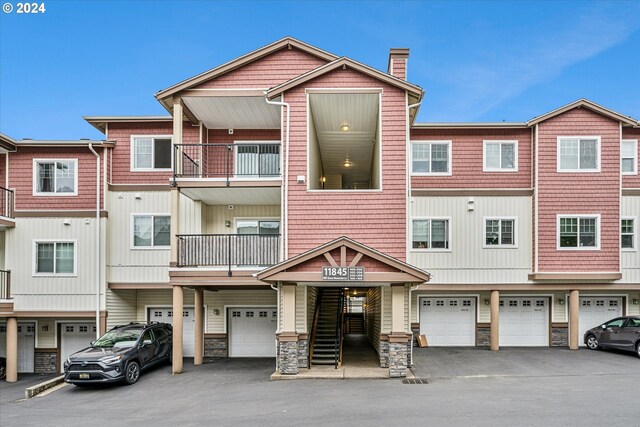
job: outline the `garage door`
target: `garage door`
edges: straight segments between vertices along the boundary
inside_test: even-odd
[[[548,298],[521,297],[519,298],[506,298],[500,299],[499,314],[499,334],[501,346],[549,346],[549,303]]]
[[[35,349],[35,323],[18,323],[18,350],[17,361],[18,365],[17,370],[21,373],[34,373]],[[2,324],[0,327],[0,357],[6,357],[6,324]]]
[[[62,369],[65,361],[70,355],[89,346],[91,341],[96,340],[96,328],[94,323],[63,323],[61,326],[61,353],[60,368]]]
[[[194,308],[184,308],[183,313],[183,357],[193,357],[195,352],[194,333],[195,320],[194,315]],[[173,308],[149,308],[149,320],[156,322],[162,322],[172,324],[173,320]]]
[[[275,308],[235,308],[229,309],[229,357],[275,357],[276,353],[275,348],[275,334],[277,327],[277,312]]]
[[[579,343],[584,346],[583,337],[586,331],[618,316],[622,316],[622,297],[580,297],[579,310]]]
[[[420,333],[426,335],[429,346],[475,346],[476,312],[475,306],[476,302],[475,298],[469,297],[463,298],[420,298]]]

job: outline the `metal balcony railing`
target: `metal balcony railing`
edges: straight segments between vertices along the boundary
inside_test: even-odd
[[[11,298],[11,272],[6,270],[0,270],[0,300],[9,299]]]
[[[231,277],[233,267],[264,267],[273,265],[278,262],[279,234],[182,234],[176,236],[178,240],[178,267],[188,267],[211,266],[226,267]]]
[[[227,144],[213,143],[211,144],[175,144],[174,178],[224,178],[228,181],[233,178],[271,178],[280,176],[280,144],[261,143],[257,144],[233,143]]]
[[[14,218],[14,191],[10,190],[0,186],[0,216]]]

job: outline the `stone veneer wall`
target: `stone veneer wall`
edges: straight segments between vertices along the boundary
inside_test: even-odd
[[[224,337],[220,336],[208,337],[205,334],[204,343],[204,357],[209,359],[213,359],[224,358],[228,357],[227,344],[227,338],[225,335]]]
[[[490,325],[481,325],[483,326],[478,325],[476,332],[476,347],[490,347],[490,336],[491,330]]]
[[[58,360],[57,353],[57,349],[36,349],[34,357],[34,373],[39,374],[55,374],[57,371]]]
[[[568,327],[564,326],[552,326],[551,335],[551,347],[568,347]]]
[[[298,341],[280,341],[278,347],[278,367],[280,374],[297,374],[299,369],[298,364]]]
[[[389,367],[389,342],[387,341],[382,341],[381,339],[380,344],[379,352],[380,363],[380,367],[385,368]]]
[[[305,338],[298,341],[298,368],[309,368],[309,339]]]
[[[399,378],[406,377],[406,372],[408,365],[408,351],[410,342],[404,343],[400,343],[390,342],[389,344],[389,374],[391,378]]]

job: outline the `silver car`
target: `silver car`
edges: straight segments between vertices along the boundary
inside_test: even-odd
[[[613,319],[587,331],[584,336],[584,342],[589,349],[596,350],[602,348],[614,348],[622,350],[634,351],[640,358],[640,316],[626,316]]]

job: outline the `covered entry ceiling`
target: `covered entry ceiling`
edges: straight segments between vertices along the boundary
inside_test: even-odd
[[[226,96],[222,97],[186,96],[183,99],[186,105],[208,129],[279,129],[281,125],[280,106],[267,104],[264,97],[240,97]]]
[[[326,176],[341,174],[347,177],[347,181],[356,182],[369,181],[371,173],[374,149],[377,136],[379,117],[379,93],[311,93],[309,97],[311,120],[310,124],[315,132],[320,151],[324,172]],[[351,163],[350,168],[343,165],[347,160]]]

